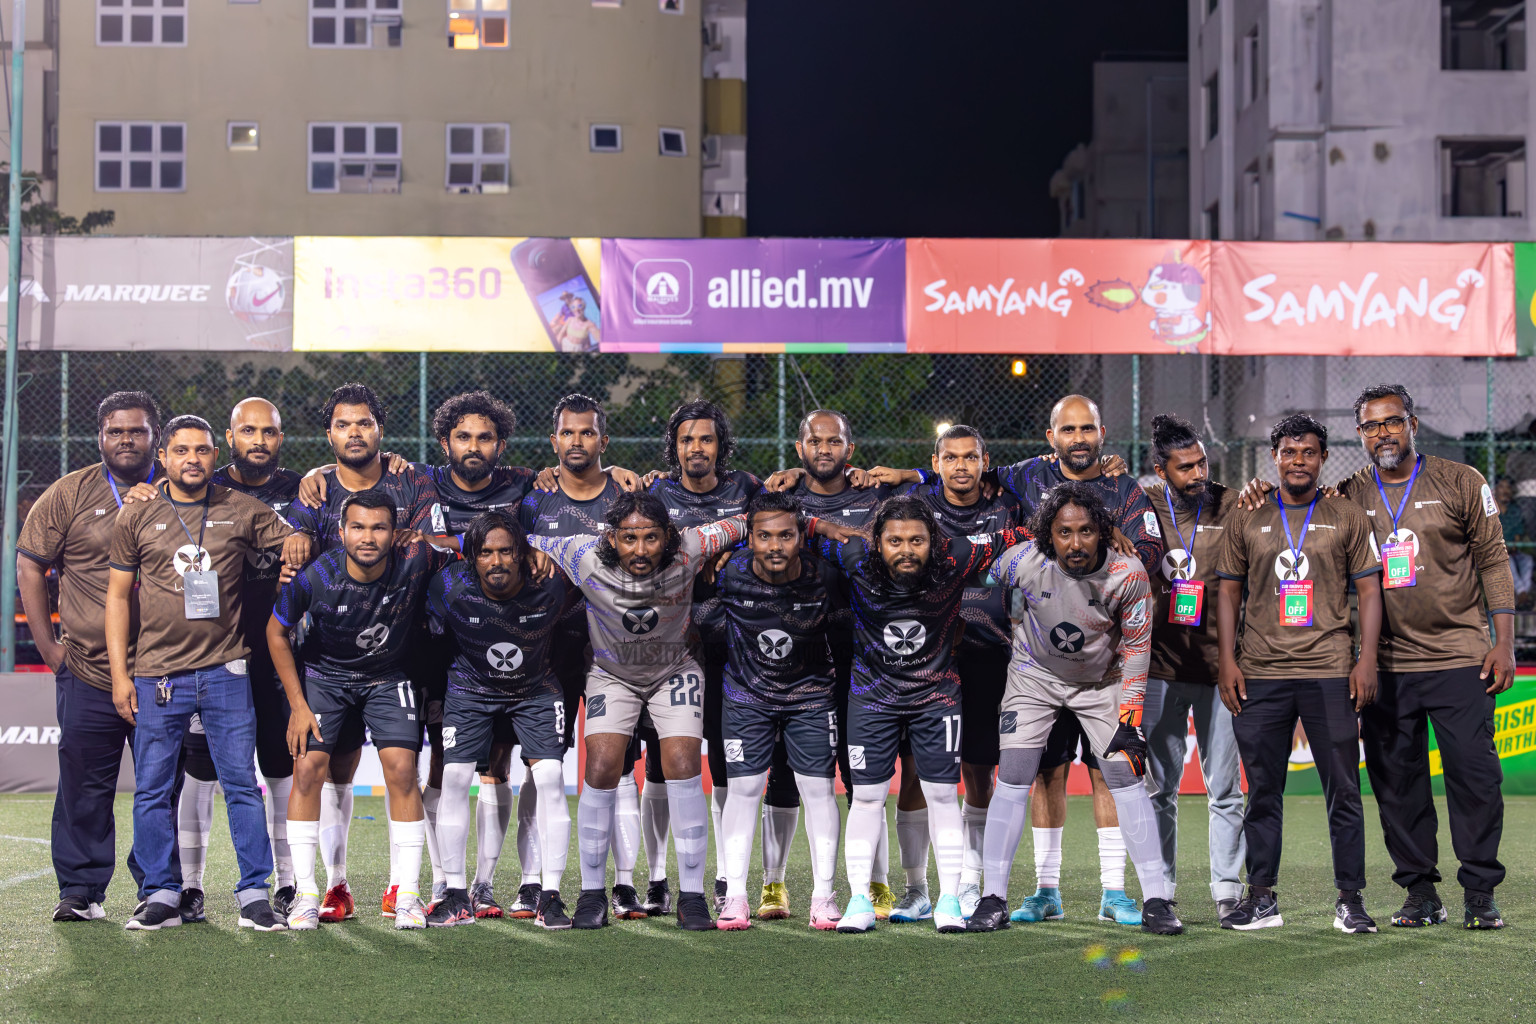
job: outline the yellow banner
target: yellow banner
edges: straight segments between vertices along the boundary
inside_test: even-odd
[[[303,236],[294,239],[294,350],[307,351],[597,351],[603,330],[600,306],[600,239],[528,238],[325,237]]]

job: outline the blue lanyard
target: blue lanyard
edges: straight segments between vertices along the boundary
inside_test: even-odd
[[[204,571],[200,564],[204,555],[203,542],[211,501],[211,485],[207,485],[203,502],[199,537],[194,541],[181,515],[180,510],[175,502],[171,502],[173,511],[189,542],[194,544],[194,559],[191,567],[198,572]]]
[[[1297,543],[1293,537],[1289,526],[1284,503],[1278,492],[1276,498],[1280,511],[1280,515],[1288,544],[1292,553],[1294,564],[1300,565],[1301,552],[1316,506],[1321,494],[1320,489],[1314,495],[1306,516],[1301,533],[1301,543]]]
[[[1398,524],[1405,511],[1414,484],[1423,464],[1423,456],[1419,455],[1416,459],[1414,470],[1403,492],[1401,501],[1394,513],[1391,503],[1387,497],[1382,480],[1373,464],[1373,474],[1384,505],[1392,518],[1394,536],[1398,530]]]
[[[1165,498],[1167,502],[1170,515],[1170,521],[1183,549],[1193,555],[1193,546],[1185,542],[1184,536],[1178,525],[1174,505],[1171,499],[1171,494],[1169,490],[1165,490]],[[1199,519],[1203,507],[1203,503],[1197,504],[1194,522],[1194,526],[1191,536],[1197,538]]]
[[[118,508],[121,509],[123,504],[118,488],[110,472],[103,463],[103,472],[107,482],[116,502]],[[152,482],[154,474],[154,467],[152,463],[149,476],[145,482]]]

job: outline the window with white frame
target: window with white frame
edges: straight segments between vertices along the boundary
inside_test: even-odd
[[[185,192],[185,122],[96,122],[96,191],[115,191]]]
[[[401,126],[397,123],[309,123],[309,192],[387,193],[399,191],[401,176]]]
[[[399,47],[402,23],[401,0],[309,0],[309,42],[312,47],[366,48],[377,44]]]
[[[254,151],[259,149],[259,124],[255,122],[232,121],[227,123],[227,141],[228,149],[235,151]]]
[[[589,147],[592,152],[620,152],[622,148],[622,130],[619,125],[607,124],[592,124],[590,128]]]
[[[659,129],[659,154],[665,156],[682,157],[687,155],[685,132],[681,129],[664,127]]]
[[[448,39],[450,47],[456,49],[507,48],[509,40],[509,0],[448,0]]]
[[[97,0],[97,45],[182,46],[186,44],[187,0]]]
[[[445,184],[448,191],[456,193],[503,192],[509,188],[509,146],[510,126],[506,124],[486,124],[462,123],[446,125],[446,167]]]

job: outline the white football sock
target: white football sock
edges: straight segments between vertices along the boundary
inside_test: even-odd
[[[469,828],[469,790],[475,778],[474,765],[470,763],[448,763],[443,766],[441,789],[436,791],[438,798],[434,823],[431,829],[436,835],[436,844],[447,889],[467,889],[467,839]],[[482,795],[490,787],[482,787]]]
[[[927,882],[928,855],[930,840],[927,809],[903,810],[898,807],[896,814],[896,828],[901,865],[905,874],[905,885],[919,886],[926,892]]]
[[[293,782],[292,776],[274,779],[267,779],[267,792],[265,804],[269,836],[271,841],[274,862],[276,889],[296,884],[287,827],[287,809]],[[315,851],[311,848],[311,862]]]
[[[520,861],[521,885],[540,884],[542,873],[542,859],[541,838],[538,833],[538,790],[531,767],[525,767],[525,774],[517,796],[516,807],[517,822],[516,841]]]
[[[477,861],[475,883],[492,884],[502,851],[513,808],[512,788],[509,782],[490,784],[481,779],[477,793],[475,830],[477,842]],[[439,816],[443,810],[440,804]]]
[[[940,885],[940,897],[957,893],[964,856],[964,841],[957,787],[952,784],[921,782],[927,805],[928,823]]]
[[[613,828],[610,838],[611,850],[615,867],[615,885],[634,885],[634,870],[639,856],[641,831],[641,816],[639,792],[633,772],[620,778],[616,793]]]
[[[183,889],[203,889],[208,844],[213,814],[214,791],[217,785],[216,781],[200,781],[187,774],[184,780],[177,812],[177,821]]]
[[[1017,851],[1028,816],[1030,787],[1011,785],[998,780],[987,811],[987,826],[985,832],[983,858],[986,876],[983,894],[1001,897],[1006,901],[1009,879]]]
[[[307,895],[318,899],[320,893],[316,877],[316,849],[319,839],[319,822],[290,820],[288,824],[288,843],[293,859],[294,876],[293,883],[299,896]]]
[[[648,781],[640,795],[640,804],[643,846],[648,864],[649,879],[653,882],[667,879],[667,847],[670,828],[670,811],[665,784]]]
[[[391,843],[399,871],[397,900],[403,901],[407,896],[420,896],[420,871],[423,846],[426,842],[427,826],[425,820],[411,821],[398,821],[390,819],[389,824]]]
[[[716,878],[722,880],[726,878],[723,856],[721,852],[724,847],[724,834],[722,830],[722,817],[728,794],[728,781],[712,786],[709,803],[711,821],[713,826],[716,844]]]
[[[869,785],[855,784],[852,803],[848,814],[845,850],[845,864],[851,895],[868,897],[872,864],[879,834],[886,826],[884,807],[889,784],[888,780],[884,783]]]
[[[577,814],[578,846],[581,865],[582,891],[606,889],[606,871],[613,815],[612,810],[615,799],[615,789],[601,789],[589,783],[583,787],[578,803]]]
[[[807,835],[810,847],[814,882],[813,897],[827,897],[832,896],[841,822],[836,800],[833,779],[808,776],[795,772],[795,778],[805,810]],[[880,832],[887,831],[882,819]],[[783,880],[782,864],[778,880]],[[774,808],[775,812],[791,808]]]
[[[889,864],[889,821],[885,817],[885,807],[883,804],[881,810],[883,821],[878,833],[878,837],[872,866],[871,883],[888,884]]]
[[[799,807],[778,807],[765,804],[762,810],[763,839],[762,844],[763,884],[784,883],[787,863],[797,830],[800,811]]]
[[[541,887],[545,890],[559,891],[567,861],[571,827],[569,809],[564,790],[563,765],[560,759],[541,759],[531,766],[530,771],[538,796],[536,803],[538,818],[537,830],[541,844]]]
[[[665,781],[679,869],[679,892],[704,893],[704,878],[708,847],[708,808],[702,788],[702,774],[689,779]]]
[[[389,845],[388,887],[397,887],[400,880],[398,852],[392,840]],[[390,813],[392,801],[387,786],[384,795],[384,803],[386,814],[386,821],[393,820]]]
[[[1033,827],[1032,831],[1037,882],[1037,888],[1059,888],[1062,857],[1062,828],[1047,828]]]
[[[984,839],[988,808],[974,805],[967,801],[962,801],[961,818],[964,837],[964,854],[960,878],[961,884],[979,883],[982,879]]]
[[[428,785],[422,790],[422,801],[426,824],[425,829],[425,845],[431,867],[433,889],[445,882],[445,877],[441,864],[436,841],[435,824],[441,793],[441,788]]]
[[[1097,828],[1099,857],[1101,866],[1101,887],[1105,890],[1125,890],[1125,879],[1126,843],[1122,835],[1121,829],[1117,827]]]
[[[1161,847],[1154,809],[1144,784],[1138,780],[1137,784],[1124,788],[1111,790],[1116,806],[1120,827],[1141,887],[1143,900],[1169,898],[1161,853]]]
[[[728,898],[745,897],[748,869],[759,813],[759,804],[766,786],[767,771],[755,775],[732,778],[728,782],[728,798],[721,817],[722,832],[717,836],[717,856],[726,873]]]
[[[325,867],[328,888],[344,883],[347,876],[347,845],[354,804],[354,793],[351,783],[338,785],[327,780],[322,787],[320,816],[318,820],[320,854]]]

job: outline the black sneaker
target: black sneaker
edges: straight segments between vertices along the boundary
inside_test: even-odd
[[[274,913],[285,919],[291,910],[297,895],[295,886],[290,885],[279,888],[275,893],[271,902]]]
[[[965,930],[969,932],[989,932],[1009,928],[1009,908],[1004,898],[992,895],[982,897],[968,919]]]
[[[577,929],[599,929],[608,925],[608,908],[607,892],[603,889],[581,890],[571,926]]]
[[[666,877],[649,883],[646,897],[643,906],[648,916],[664,916],[672,913],[672,900],[669,888],[669,881]]]
[[[200,923],[206,921],[204,910],[204,891],[196,888],[182,889],[179,911],[183,923]]]
[[[443,896],[427,915],[427,926],[432,927],[450,927],[467,924],[475,924],[477,919],[467,890],[458,888],[447,888]]]
[[[1374,933],[1378,931],[1376,923],[1365,910],[1360,890],[1341,891],[1336,903],[1336,915],[1332,926],[1345,933],[1358,934]]]
[[[714,893],[713,898],[714,906],[714,910],[717,914],[723,908],[728,889],[728,885],[726,880],[717,878],[714,883]]]
[[[155,930],[180,926],[182,921],[178,906],[166,903],[145,901],[142,909],[133,915],[125,925],[125,930]]]
[[[1271,890],[1257,895],[1251,887],[1228,916],[1221,921],[1221,928],[1235,930],[1254,930],[1282,926],[1283,922],[1276,894]]]
[[[648,913],[644,905],[640,902],[637,891],[632,885],[616,885],[611,894],[611,910],[614,917],[619,920],[633,920],[646,918]]]
[[[268,900],[260,899],[241,907],[238,923],[239,927],[252,929],[259,932],[266,932],[286,930],[286,919],[278,917],[274,912]]]
[[[137,901],[133,914],[135,916],[147,909],[148,905],[148,900],[142,898]]]
[[[516,898],[508,907],[504,908],[505,916],[515,919],[529,919],[537,916],[543,890],[538,883],[529,883],[520,886]]]
[[[53,911],[52,920],[58,922],[91,921],[105,917],[105,911],[101,904],[89,901],[86,897],[75,895],[65,897],[60,900]]]
[[[1178,935],[1183,933],[1184,929],[1174,910],[1174,901],[1158,898],[1151,898],[1143,900],[1141,928],[1143,932],[1162,935]]]
[[[1410,889],[1401,909],[1393,914],[1390,920],[1391,925],[1397,927],[1421,927],[1443,923],[1448,919],[1448,913],[1442,903],[1434,886],[1429,885]]]
[[[1216,901],[1216,910],[1218,923],[1224,926],[1227,919],[1236,908],[1240,901],[1235,898],[1224,898]]]
[[[555,890],[544,890],[541,895],[536,923],[541,927],[550,930],[566,930],[573,927],[572,919],[567,913],[559,892]],[[588,927],[600,927],[607,922],[603,920],[600,924]]]
[[[677,905],[677,914],[678,926],[686,930],[698,931],[713,930],[715,926],[708,904],[703,893],[680,892]]]
[[[1471,930],[1491,930],[1503,928],[1505,923],[1491,893],[1475,893],[1470,891],[1465,894],[1464,913],[1464,928]]]

